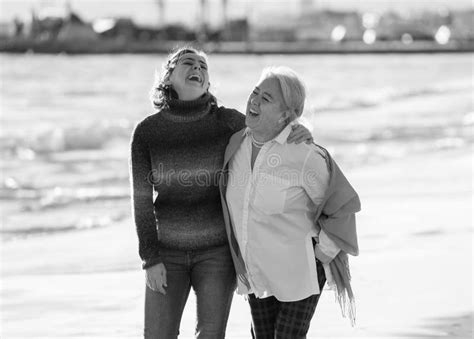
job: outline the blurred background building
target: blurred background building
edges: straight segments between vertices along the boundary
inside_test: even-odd
[[[209,49],[216,51],[250,52],[259,50],[260,42],[267,43],[267,51],[319,51],[392,49],[405,50],[433,49],[472,50],[474,38],[473,22],[474,12],[470,3],[463,0],[424,2],[422,6],[410,6],[403,2],[395,4],[385,1],[358,6],[346,1],[299,0],[293,1],[195,0],[168,1],[164,0],[120,1],[107,4],[76,0],[25,0],[21,1],[1,0],[0,50],[4,51],[101,52],[144,52],[166,51],[170,45],[162,42],[188,41],[203,44],[210,43]]]

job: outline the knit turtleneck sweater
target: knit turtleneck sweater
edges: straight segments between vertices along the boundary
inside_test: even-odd
[[[245,116],[236,111],[212,105],[208,94],[192,101],[169,100],[169,109],[164,109],[146,118],[137,125],[132,135],[130,168],[131,172],[132,200],[134,219],[139,241],[139,253],[143,263],[143,269],[161,263],[160,248],[183,250],[199,250],[224,245],[227,241],[218,186],[218,175],[222,167],[225,149],[231,135],[245,126]]]

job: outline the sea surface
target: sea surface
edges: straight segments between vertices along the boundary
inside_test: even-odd
[[[98,227],[109,227],[130,216],[128,169],[129,138],[134,125],[153,112],[148,97],[156,69],[160,69],[164,55],[105,55],[83,56],[25,54],[21,55],[0,55],[0,94],[1,120],[0,135],[1,177],[0,188],[1,220],[0,233],[3,241],[24,237],[43,236],[59,232],[72,232]],[[441,151],[472,148],[474,116],[473,109],[473,54],[428,54],[406,55],[389,54],[385,55],[237,55],[216,55],[209,57],[211,89],[222,105],[244,111],[247,98],[265,66],[286,65],[297,71],[306,83],[308,96],[304,117],[301,122],[312,130],[316,142],[328,148],[344,170],[370,165],[413,154],[426,154]]]

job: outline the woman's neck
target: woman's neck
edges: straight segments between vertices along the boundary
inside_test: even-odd
[[[212,104],[212,97],[208,92],[206,94],[194,100],[184,100],[174,99],[170,98],[168,102],[169,109],[161,111],[161,113],[164,117],[177,122],[189,122],[198,120],[204,117],[210,112]]]
[[[281,133],[281,131],[287,126],[284,126],[278,130],[266,131],[256,131],[252,130],[252,134],[255,141],[262,143],[267,142],[273,139]]]
[[[174,90],[179,100],[184,101],[192,101],[196,100],[204,94],[202,91],[197,91],[192,89],[185,90],[177,88],[174,88]]]
[[[182,101],[193,101],[199,98],[202,95],[189,94],[185,93],[187,94],[178,94],[178,99]]]

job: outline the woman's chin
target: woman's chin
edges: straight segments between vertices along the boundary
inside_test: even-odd
[[[249,115],[249,113],[247,114],[245,122],[247,127],[252,128],[258,125],[258,121],[259,121],[258,117],[253,117]]]

